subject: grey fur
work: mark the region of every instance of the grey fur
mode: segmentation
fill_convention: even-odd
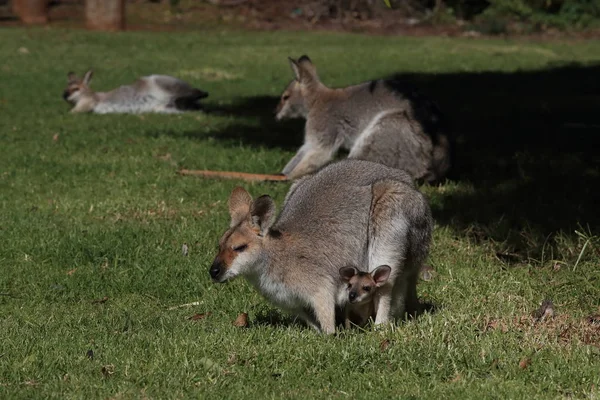
[[[272,225],[267,224],[274,212],[274,204],[263,196],[253,202],[242,188],[235,189],[230,198],[231,226],[220,241],[220,250],[210,271],[214,280],[222,282],[240,275],[244,276],[267,298],[280,307],[306,320],[308,324],[329,333],[335,331],[335,307],[346,304],[347,295],[339,280],[339,268],[349,265],[365,266],[370,271],[383,264],[391,266],[391,274],[386,284],[378,289],[376,324],[385,323],[408,312],[415,312],[418,306],[416,287],[418,272],[428,253],[433,223],[428,203],[423,195],[415,188],[412,178],[403,171],[372,162],[357,160],[344,160],[327,166],[316,173],[297,180],[290,188],[278,217]],[[232,249],[240,249],[241,244],[245,246],[242,253],[235,253]]]
[[[443,179],[450,166],[450,144],[441,124],[441,114],[435,105],[418,94],[415,90],[406,88],[398,82],[390,80],[373,81],[339,89],[328,88],[320,81],[313,63],[305,55],[297,61],[290,59],[296,78],[284,91],[277,109],[277,119],[296,117],[300,115],[307,117],[304,144],[285,167],[282,172],[290,178],[295,179],[305,174],[313,172],[331,160],[340,148],[350,151],[349,158],[363,159],[406,170],[414,178],[431,182]]]
[[[110,113],[143,113],[147,112],[164,113],[177,113],[186,110],[199,108],[197,101],[208,96],[207,93],[193,87],[184,81],[167,75],[152,75],[140,78],[132,84],[123,86],[108,92],[95,92],[88,86],[93,71],[89,70],[81,81],[72,73],[68,73],[68,85],[62,97],[74,106],[71,112],[92,112],[101,114]]]

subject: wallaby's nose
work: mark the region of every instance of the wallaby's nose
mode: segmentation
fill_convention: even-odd
[[[351,291],[349,294],[349,300],[352,302],[356,299],[357,295],[357,294],[355,291]]]
[[[209,273],[212,279],[216,281],[220,274],[222,270],[222,265],[220,261],[216,259],[215,260],[211,266]]]

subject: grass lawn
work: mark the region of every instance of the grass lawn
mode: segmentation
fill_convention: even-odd
[[[0,37],[0,398],[332,398],[600,398],[600,315],[600,244],[600,158],[597,153],[600,42],[523,42],[512,40],[369,37],[349,34],[220,32],[107,34],[51,29],[2,29]],[[429,262],[438,274],[419,285],[419,296],[437,307],[435,312],[385,330],[345,330],[334,336],[320,335],[277,312],[243,280],[215,286],[207,275],[220,236],[228,226],[227,197],[237,182],[176,176],[177,168],[203,168],[264,173],[279,172],[302,141],[302,124],[274,122],[273,111],[279,93],[292,76],[286,57],[309,53],[325,83],[336,86],[394,74],[414,82],[437,100],[450,119],[457,138],[456,169],[447,184],[422,189],[429,196],[437,223]],[[98,90],[110,89],[144,74],[163,73],[181,77],[209,92],[208,113],[131,116],[71,115],[61,96],[70,69],[82,74],[89,67],[96,69],[92,86]],[[289,185],[241,183],[255,196],[270,193],[280,205]],[[554,301],[555,318],[536,322],[531,315],[545,298]],[[241,312],[249,313],[249,328],[232,325]],[[182,256],[182,244],[188,244],[189,256]]]

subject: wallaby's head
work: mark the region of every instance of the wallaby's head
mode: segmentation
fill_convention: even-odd
[[[279,120],[286,118],[291,118],[306,117],[308,113],[307,100],[314,93],[316,88],[321,84],[317,73],[316,68],[308,56],[304,55],[297,60],[289,58],[290,65],[294,74],[294,80],[287,86],[282,95],[276,110],[276,118]]]
[[[355,267],[350,266],[344,267],[339,270],[341,280],[346,284],[346,288],[348,295],[348,301],[353,304],[362,304],[371,301],[375,293],[377,288],[381,287],[388,279],[392,269],[387,265],[383,265],[378,267],[370,273],[357,270]]]
[[[307,117],[307,111],[299,82],[295,79],[293,79],[281,95],[280,101],[276,109],[276,120]]]
[[[217,282],[224,282],[237,276],[251,273],[253,268],[264,255],[264,241],[274,220],[276,208],[274,202],[270,196],[264,195],[253,200],[248,192],[240,187],[236,187],[231,193],[228,203],[231,220],[230,227],[219,240],[219,252],[209,270],[211,278]]]
[[[67,86],[63,93],[63,97],[66,101],[70,103],[75,104],[84,96],[91,93],[91,88],[90,90],[89,84],[92,78],[93,72],[92,70],[88,70],[84,75],[83,79],[78,78],[76,74],[70,71],[67,76],[68,80]]]

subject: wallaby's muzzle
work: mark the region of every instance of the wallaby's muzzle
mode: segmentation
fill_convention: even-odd
[[[225,269],[223,263],[217,258],[216,258],[211,266],[209,270],[209,273],[213,281],[217,282],[221,282],[219,278],[222,276]]]

